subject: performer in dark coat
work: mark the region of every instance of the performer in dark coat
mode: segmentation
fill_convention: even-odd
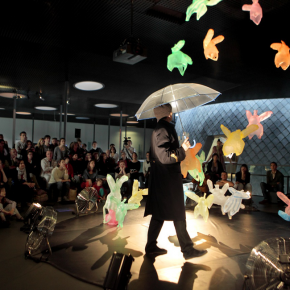
[[[180,163],[185,157],[185,152],[190,146],[187,138],[180,148],[179,145],[177,134],[173,125],[169,123],[172,121],[172,108],[170,104],[166,104],[154,109],[154,113],[157,119],[158,123],[152,135],[151,140],[150,157],[151,169],[149,183],[149,192],[144,216],[152,215],[148,232],[148,240],[145,250],[147,254],[166,254],[168,250],[157,248],[157,239],[163,224],[164,220],[173,221],[177,234],[178,239],[185,259],[201,256],[208,251],[199,251],[193,248],[193,244],[186,229],[185,213],[184,198]]]

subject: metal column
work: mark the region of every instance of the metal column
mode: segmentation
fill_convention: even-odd
[[[63,114],[62,109],[62,105],[60,105],[60,111],[59,126],[59,139],[63,137],[61,135],[62,133],[62,121],[63,117],[62,114]]]
[[[65,81],[65,85],[64,100],[64,136],[62,137],[66,139],[66,134],[67,118],[67,102],[69,94],[69,82],[67,81]]]
[[[93,133],[93,141],[95,141],[95,118],[94,120]]]
[[[108,120],[108,147],[110,150],[110,146],[109,148],[110,144],[110,117]]]
[[[121,150],[122,138],[122,110],[120,113],[120,129],[119,133],[120,137],[119,135],[120,138],[119,139],[119,154],[121,154]]]
[[[144,120],[144,132],[143,147],[143,158],[146,159],[146,152],[145,147],[146,133],[146,120]]]
[[[16,95],[13,99],[13,123],[12,138],[12,147],[10,148],[15,148],[15,135],[16,119],[16,102],[17,98]]]
[[[34,138],[34,116],[31,118],[33,118],[32,121],[32,139],[31,140],[33,144]]]

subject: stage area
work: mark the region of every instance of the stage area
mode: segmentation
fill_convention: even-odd
[[[180,250],[172,222],[165,222],[158,241],[159,246],[168,250],[168,255],[159,256],[154,259],[144,256],[144,250],[150,217],[143,218],[144,205],[139,209],[128,212],[122,230],[117,228],[102,224],[102,209],[93,214],[76,218],[72,215],[73,205],[57,206],[59,221],[50,240],[53,254],[49,261],[54,268],[44,263],[36,263],[30,260],[25,260],[23,255],[25,240],[27,235],[17,230],[21,224],[12,221],[12,227],[8,229],[1,229],[0,235],[3,253],[1,257],[1,269],[5,271],[3,284],[6,289],[39,289],[40,284],[42,289],[47,289],[64,287],[68,289],[97,289],[103,283],[112,253],[115,251],[126,254],[131,253],[135,260],[131,269],[132,276],[128,289],[135,289],[189,289],[242,289],[246,261],[253,247],[264,240],[273,237],[289,237],[289,223],[280,218],[276,212],[285,207],[275,205],[258,208],[262,211],[242,210],[231,219],[222,215],[219,207],[211,208],[209,220],[205,223],[201,217],[193,219],[193,208],[187,207],[187,226],[189,234],[198,249],[207,249],[208,253],[205,256],[185,261]]]

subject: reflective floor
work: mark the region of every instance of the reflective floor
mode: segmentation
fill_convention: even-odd
[[[209,220],[205,223],[201,217],[193,219],[193,207],[187,206],[187,228],[196,248],[209,250],[205,256],[185,261],[180,250],[172,222],[165,222],[158,240],[158,246],[168,249],[168,254],[154,258],[144,257],[144,250],[150,217],[143,218],[144,207],[129,212],[125,220],[123,230],[101,224],[102,217],[101,208],[97,214],[76,219],[72,214],[73,205],[60,205],[56,207],[58,211],[58,224],[51,239],[53,250],[51,262],[55,267],[45,263],[36,263],[31,260],[24,260],[24,246],[27,235],[19,231],[21,224],[13,220],[10,229],[0,229],[1,251],[0,259],[1,263],[1,280],[6,289],[59,289],[63,288],[72,289],[102,289],[97,286],[81,281],[82,280],[97,284],[102,284],[108,268],[112,252],[116,250],[128,254],[129,252],[136,258],[131,267],[132,276],[128,289],[242,289],[246,262],[252,248],[265,239],[278,236],[289,237],[289,224],[277,215],[278,208],[283,210],[284,205],[275,205],[259,206],[259,211],[244,210],[235,215],[232,220],[222,215],[218,207],[211,208]],[[253,197],[256,204],[262,199]]]

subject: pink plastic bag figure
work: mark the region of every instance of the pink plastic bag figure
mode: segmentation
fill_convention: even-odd
[[[108,222],[107,224],[109,225],[116,226],[118,225],[118,221],[116,221],[116,215],[114,210],[110,209],[109,208],[109,212],[110,213],[106,214],[105,219],[106,222]]]
[[[206,59],[211,59],[215,61],[219,60],[218,59],[219,52],[216,46],[216,45],[224,40],[224,36],[220,35],[212,39],[214,35],[214,31],[213,29],[209,29],[203,42],[204,54]]]
[[[246,115],[249,123],[247,127],[248,127],[253,124],[258,125],[259,127],[259,129],[252,133],[248,135],[249,139],[251,140],[255,134],[260,140],[263,135],[263,126],[260,122],[264,121],[265,120],[270,117],[273,113],[274,112],[270,111],[265,112],[258,116],[257,114],[258,110],[254,110],[254,114],[252,116],[252,113],[250,111],[246,110]]]
[[[277,53],[276,53],[274,62],[277,68],[281,67],[284,71],[285,70],[289,67],[290,63],[290,59],[289,48],[285,43],[284,41],[281,41],[282,44],[278,43],[272,43],[270,47],[274,50],[276,50],[279,52]]]
[[[249,11],[250,13],[250,18],[257,26],[260,23],[263,16],[262,8],[261,7],[259,3],[259,0],[252,0],[253,4],[251,5],[243,5],[242,8],[243,11]]]
[[[277,196],[284,202],[287,204],[287,207],[285,208],[285,212],[284,212],[280,210],[278,211],[278,215],[284,219],[284,220],[289,221],[290,221],[290,201],[285,194],[281,192],[277,192]]]

